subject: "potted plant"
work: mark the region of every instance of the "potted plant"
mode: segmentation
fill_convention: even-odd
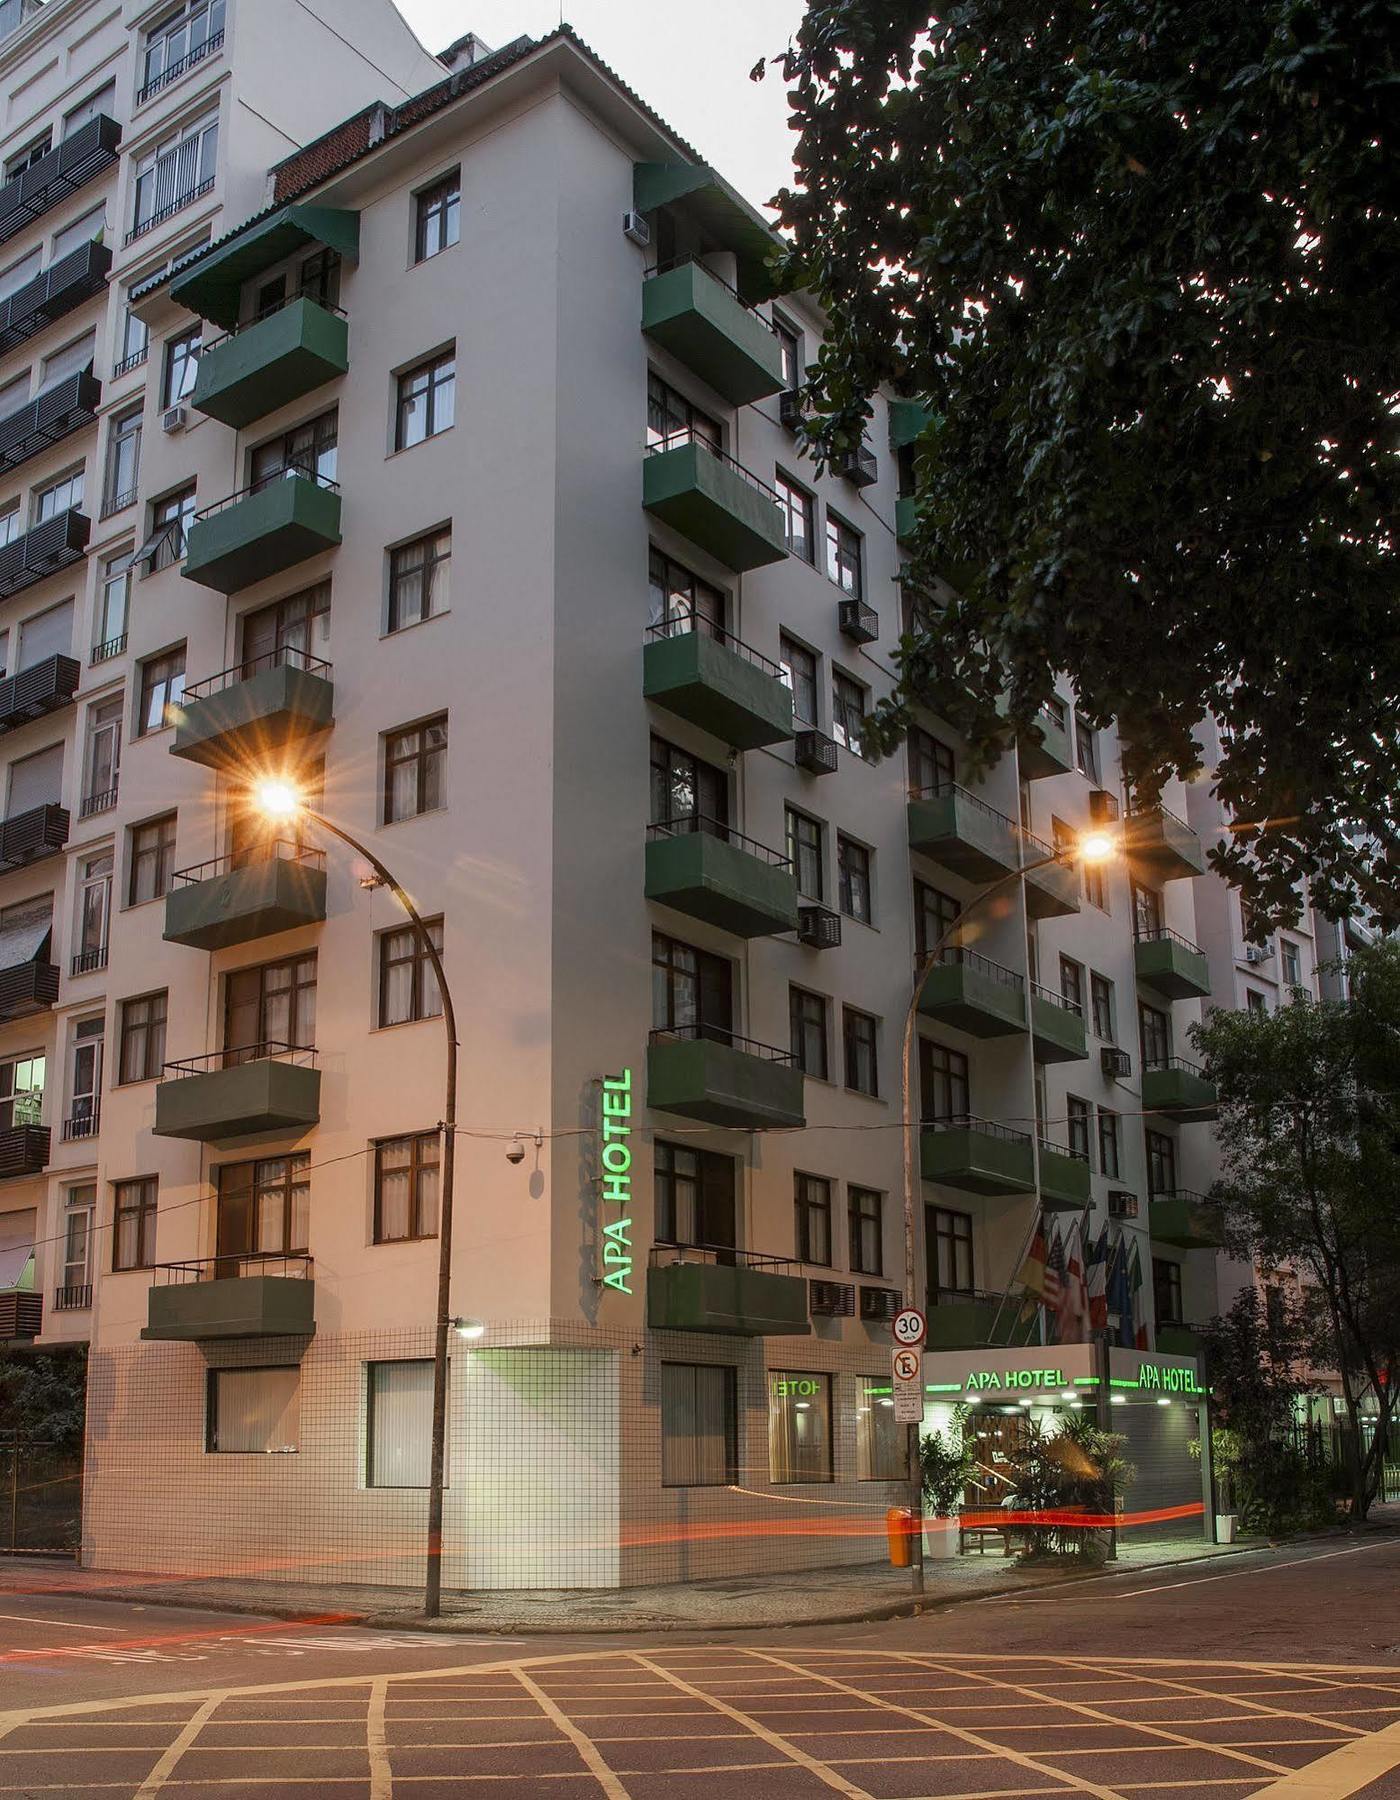
[[[958,1406],[954,1411],[952,1425],[948,1432],[933,1431],[920,1437],[920,1449],[924,1510],[945,1523],[925,1535],[925,1555],[940,1558],[955,1555],[957,1548],[957,1536],[950,1523],[962,1501],[964,1491],[976,1468],[976,1445],[966,1430],[967,1408]]]

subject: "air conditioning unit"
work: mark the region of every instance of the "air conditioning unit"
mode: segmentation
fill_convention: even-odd
[[[838,766],[837,744],[831,737],[819,730],[804,730],[796,733],[794,743],[796,765],[808,772],[819,775],[835,772]]]
[[[814,1316],[852,1316],[855,1309],[855,1291],[853,1286],[826,1280],[810,1280],[809,1285],[809,1313]]]
[[[164,410],[161,419],[162,432],[173,434],[184,429],[188,421],[187,407],[181,405],[174,405]]]
[[[841,918],[836,912],[818,905],[799,906],[798,940],[804,945],[819,949],[839,947],[841,943]]]
[[[892,1320],[902,1308],[902,1296],[899,1291],[880,1287],[861,1286],[860,1290],[859,1315],[862,1320],[870,1322]]]
[[[639,247],[646,248],[651,243],[651,231],[644,214],[628,210],[623,216],[623,229],[625,237]]]
[[[1250,964],[1261,964],[1270,958],[1274,952],[1272,943],[1264,944],[1250,944],[1245,946],[1245,961]]]
[[[805,408],[805,397],[800,389],[788,389],[781,393],[779,399],[780,421],[787,430],[796,431],[801,425]]]
[[[1110,1190],[1108,1194],[1108,1209],[1111,1217],[1122,1219],[1136,1219],[1139,1214],[1139,1203],[1138,1196],[1131,1192],[1120,1190]]]
[[[874,452],[865,443],[854,449],[846,452],[833,462],[832,469],[834,473],[858,487],[867,487],[875,484],[878,478],[878,463]]]
[[[879,634],[879,621],[877,612],[863,601],[851,599],[839,602],[838,611],[839,629],[844,636],[855,642],[864,644],[876,641]]]
[[[1131,1073],[1131,1061],[1128,1052],[1114,1047],[1103,1047],[1100,1053],[1101,1071],[1108,1078],[1127,1078]]]
[[[1119,817],[1119,803],[1117,797],[1107,790],[1093,789],[1089,795],[1089,813],[1091,822],[1098,827],[1114,823]]]

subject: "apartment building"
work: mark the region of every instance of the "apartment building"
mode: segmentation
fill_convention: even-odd
[[[0,553],[9,643],[6,862],[0,880],[1,1102],[0,1265],[17,1337],[92,1340],[83,1557],[94,1566],[410,1581],[422,1568],[445,1034],[432,969],[368,865],[312,823],[270,828],[247,798],[260,775],[286,777],[390,867],[438,934],[461,1036],[452,1308],[477,1334],[453,1340],[445,1580],[455,1586],[602,1585],[868,1559],[905,1467],[890,1404],[890,1318],[904,1290],[901,1040],[916,958],[967,917],[922,990],[918,1019],[917,1297],[928,1304],[930,1412],[975,1402],[990,1468],[1032,1416],[1054,1419],[1110,1384],[1141,1475],[1127,1508],[1202,1531],[1197,1323],[1216,1312],[1218,1224],[1206,1207],[1213,1094],[1185,1053],[1214,979],[1205,942],[1217,895],[1184,790],[1137,810],[1123,791],[1115,732],[1092,730],[1067,691],[985,780],[972,784],[958,738],[930,716],[897,761],[867,755],[860,721],[891,683],[918,403],[882,396],[862,451],[818,476],[793,430],[821,319],[801,297],[770,298],[765,220],[566,30],[489,53],[473,39],[428,58],[387,3],[338,9],[334,49],[307,7],[265,16],[262,0],[189,7],[167,54],[168,11],[128,8],[85,35],[90,6],[51,0],[0,42],[8,148],[61,133],[65,111],[101,92],[102,162],[15,233],[46,271],[58,237],[103,203],[111,225],[81,243],[85,289],[59,321],[32,300],[0,378],[41,373],[70,343],[68,426],[14,469],[16,536]],[[1058,1279],[1091,1243],[1113,1251],[1110,1354],[1023,1288],[1040,1243]],[[1099,870],[1069,859],[1076,833],[1112,816],[1123,850]]]

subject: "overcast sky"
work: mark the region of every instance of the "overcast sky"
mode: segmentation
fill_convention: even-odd
[[[762,85],[749,82],[748,72],[760,57],[781,53],[804,13],[803,0],[565,0],[563,18],[647,103],[753,201],[763,202],[789,178],[790,136],[781,71],[771,70]],[[495,49],[522,33],[540,37],[560,23],[560,0],[395,0],[419,38],[434,54],[470,30]]]

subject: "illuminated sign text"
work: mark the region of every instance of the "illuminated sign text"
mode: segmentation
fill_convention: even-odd
[[[625,1294],[632,1294],[630,1283],[633,1267],[632,1226],[632,1154],[628,1140],[631,1134],[632,1070],[624,1069],[619,1075],[602,1079],[601,1153],[602,1175],[601,1197],[603,1205],[602,1238],[602,1283]]]
[[[1002,1390],[1036,1388],[1062,1388],[1072,1385],[1059,1368],[997,1371],[975,1371],[969,1374],[966,1383],[967,1390]]]

